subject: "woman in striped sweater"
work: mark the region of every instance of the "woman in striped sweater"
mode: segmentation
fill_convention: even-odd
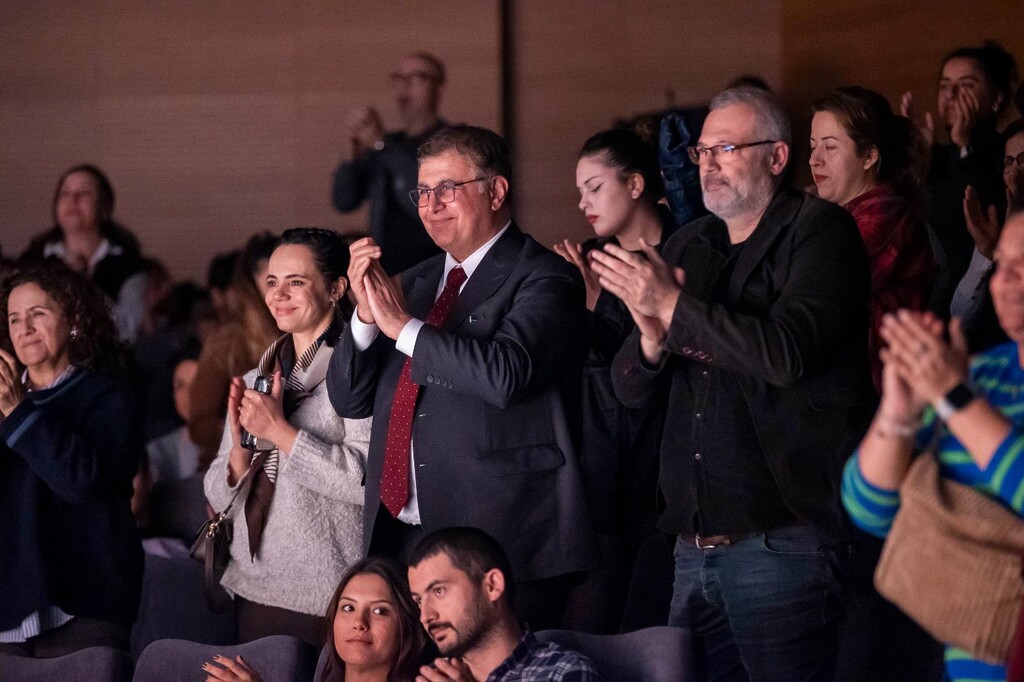
[[[949,325],[949,343],[943,339],[943,324],[928,314],[905,311],[885,317],[881,332],[889,347],[881,352],[884,363],[882,399],[872,425],[844,471],[843,503],[857,527],[884,538],[899,507],[898,489],[909,468],[913,454],[931,438],[935,428],[940,428],[938,454],[943,475],[996,499],[1020,515],[1024,515],[1024,307],[1024,213],[1018,212],[1007,220],[995,252],[996,271],[991,280],[991,293],[1000,324],[1012,341],[982,353],[968,363],[966,345],[958,320]],[[966,652],[947,646],[945,658],[948,677],[952,680],[1005,680],[1005,667],[975,660]]]

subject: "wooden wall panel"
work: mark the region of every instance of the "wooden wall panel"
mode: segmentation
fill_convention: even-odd
[[[88,159],[107,169],[119,194],[119,217],[138,231],[149,251],[167,261],[175,275],[201,278],[210,253],[231,247],[253,230],[315,223],[354,231],[366,220],[363,213],[341,216],[330,207],[330,181],[342,142],[339,122],[348,106],[365,103],[378,107],[390,127],[397,124],[386,76],[401,53],[421,48],[445,59],[451,73],[442,108],[447,119],[497,127],[500,119],[499,4],[493,0],[267,3],[117,3],[112,0],[74,0],[59,4],[12,2],[0,6],[0,239],[6,252],[20,252],[31,235],[48,226],[53,183],[63,167]],[[980,2],[851,0],[823,3],[810,0],[636,0],[629,2],[514,0],[511,7],[517,218],[546,244],[562,236],[584,238],[590,231],[578,212],[574,176],[576,151],[586,137],[619,118],[664,107],[705,102],[740,72],[757,72],[780,90],[795,117],[796,164],[806,160],[807,106],[813,97],[838,84],[859,82],[894,97],[909,86],[925,104],[934,101],[937,62],[950,47],[993,37],[1024,58],[1024,3],[1014,0]]]
[[[1024,59],[1024,3],[1019,0],[988,0],[973,2],[953,0],[865,0],[822,3],[814,0],[785,0],[781,28],[782,39],[783,93],[794,114],[794,135],[798,143],[796,160],[803,170],[806,166],[810,116],[809,106],[817,96],[839,85],[858,84],[880,91],[897,107],[902,91],[912,90],[920,107],[934,110],[940,65],[944,55],[958,47],[979,45],[987,38],[996,39],[1020,61]]]
[[[354,231],[363,225],[365,212],[342,216],[330,206],[330,184],[343,142],[339,123],[347,107],[366,103],[378,108],[388,126],[398,125],[387,76],[402,53],[421,49],[435,53],[448,64],[450,76],[442,111],[448,118],[496,127],[500,110],[499,20],[497,3],[468,0],[416,2],[242,2],[122,3],[111,0],[76,0],[64,3],[4,3],[0,11],[0,241],[6,253],[20,253],[31,236],[50,225],[50,204],[56,178],[64,168],[86,160],[108,172],[118,194],[117,216],[137,232],[148,252],[164,260],[176,276],[203,279],[210,254],[235,246],[252,231],[312,223]]]
[[[592,232],[577,208],[578,193],[575,187],[576,152],[588,136],[610,126],[617,118],[657,110],[672,102],[679,105],[704,103],[740,73],[758,73],[775,85],[781,80],[779,33],[782,6],[775,0],[733,0],[729,2],[646,0],[621,3],[572,0],[551,3],[540,0],[524,0],[513,4],[514,100],[517,106],[514,125],[518,199],[516,212],[522,225],[547,245],[564,236],[582,240]]]

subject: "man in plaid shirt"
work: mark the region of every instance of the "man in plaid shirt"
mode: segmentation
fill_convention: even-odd
[[[588,658],[553,643],[539,643],[531,632],[523,630],[516,621],[513,602],[515,587],[509,560],[500,545],[483,531],[473,528],[447,528],[428,534],[414,549],[409,561],[409,580],[413,598],[419,604],[421,622],[443,656],[421,670],[420,681],[437,682],[479,680],[509,682],[552,681],[559,682],[594,682],[602,679]]]

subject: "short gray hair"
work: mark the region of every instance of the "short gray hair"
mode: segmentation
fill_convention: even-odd
[[[785,142],[791,144],[791,128],[789,119],[778,97],[771,92],[747,86],[742,86],[725,90],[712,99],[709,107],[710,111],[736,105],[744,105],[753,109],[756,115],[756,133],[759,138]]]

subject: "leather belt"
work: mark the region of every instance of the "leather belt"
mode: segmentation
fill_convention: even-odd
[[[740,540],[746,539],[762,532],[763,531],[753,531],[729,535],[730,534],[724,534],[707,536],[703,536],[698,533],[693,538],[694,543],[697,548],[704,550],[729,546]]]

